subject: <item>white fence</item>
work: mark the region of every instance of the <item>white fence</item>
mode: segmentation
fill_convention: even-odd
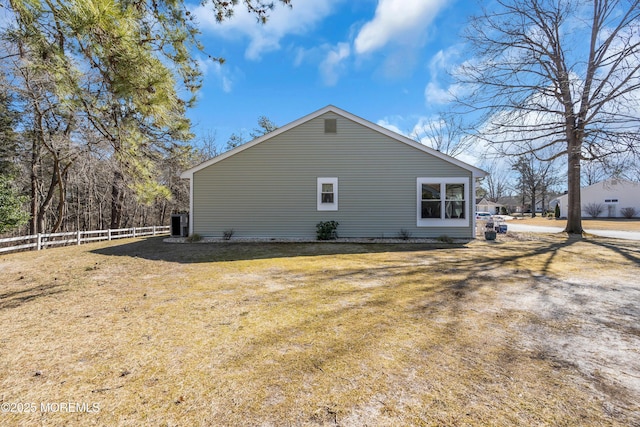
[[[170,233],[170,226],[149,226],[145,227],[116,229],[85,231],[80,231],[45,234],[41,233],[33,235],[0,239],[0,249],[0,253],[5,252],[31,249],[40,250],[48,247],[60,245],[78,245],[88,242],[125,238],[147,236],[152,236]],[[13,246],[4,246],[6,243],[18,242]]]

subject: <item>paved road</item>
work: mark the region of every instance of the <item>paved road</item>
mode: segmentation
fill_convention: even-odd
[[[563,231],[563,227],[535,226],[522,224],[512,221],[506,222],[509,231],[520,232],[558,233]],[[586,232],[598,236],[632,240],[640,241],[640,232],[625,231],[607,230],[585,229]]]

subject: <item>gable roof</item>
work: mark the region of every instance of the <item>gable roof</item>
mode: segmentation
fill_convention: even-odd
[[[485,197],[484,197],[480,199],[476,199],[476,205],[486,205],[503,206],[502,204],[490,200]]]
[[[462,168],[471,172],[474,178],[481,178],[488,175],[488,173],[480,169],[433,149],[404,136],[378,125],[354,115],[346,111],[332,105],[328,106],[302,117],[256,139],[235,148],[211,159],[185,171],[181,174],[181,178],[189,179],[193,179],[193,174],[199,171],[234,155],[277,136],[289,130],[327,113],[333,113],[347,119],[387,136],[399,142],[410,146],[433,156]]]

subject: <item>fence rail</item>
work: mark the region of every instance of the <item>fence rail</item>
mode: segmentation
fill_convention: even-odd
[[[14,251],[19,251],[29,249],[40,250],[59,245],[79,245],[83,243],[134,237],[162,235],[170,233],[170,226],[148,226],[146,227],[139,227],[116,229],[65,232],[59,233],[41,233],[32,235],[7,238],[0,239],[0,253]],[[4,246],[15,242],[20,242],[12,246]]]

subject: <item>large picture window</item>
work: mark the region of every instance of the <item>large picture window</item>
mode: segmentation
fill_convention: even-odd
[[[418,178],[417,183],[418,203],[417,226],[469,226],[469,221],[468,203],[467,199],[469,180],[468,178]]]
[[[334,211],[338,210],[338,178],[333,177],[331,178],[317,178],[317,210],[322,211]]]

